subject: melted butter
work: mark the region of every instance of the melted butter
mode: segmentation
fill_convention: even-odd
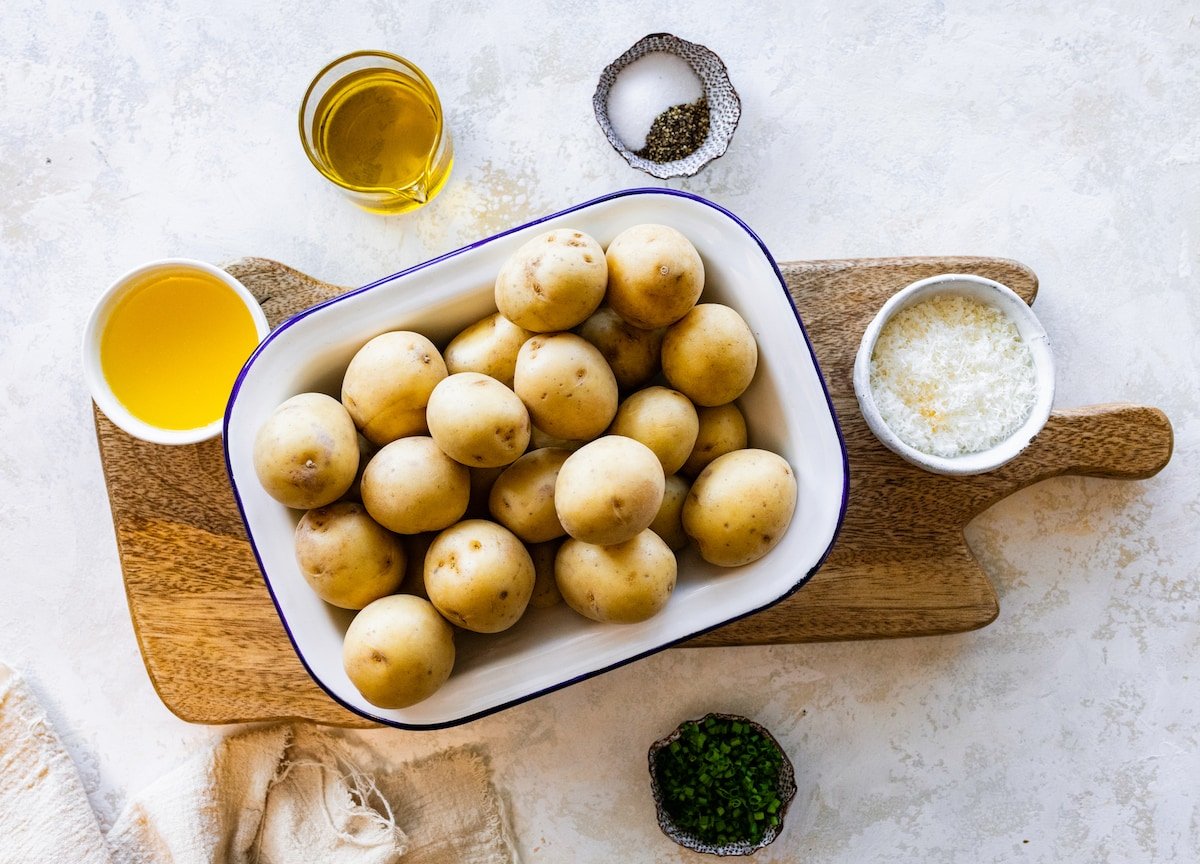
[[[158,429],[184,430],[208,425],[222,416],[236,376],[259,341],[254,320],[238,295],[226,284],[203,272],[183,268],[153,273],[127,293],[112,311],[101,335],[101,369],[116,398],[135,416]]]

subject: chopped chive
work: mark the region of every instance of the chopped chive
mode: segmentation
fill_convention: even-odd
[[[779,824],[778,813],[783,804],[778,795],[782,756],[773,742],[749,724],[710,716],[700,722],[691,721],[682,725],[677,739],[656,754],[654,766],[665,808],[677,827],[705,844],[726,845],[745,842],[754,845]]]

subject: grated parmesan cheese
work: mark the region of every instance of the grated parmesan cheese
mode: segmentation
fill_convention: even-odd
[[[909,446],[934,456],[953,457],[983,451],[1008,438],[1028,417],[1036,400],[1035,373],[1031,351],[1022,340],[1015,324],[1002,311],[972,298],[941,294],[896,313],[882,328],[871,356],[870,381],[873,396],[884,422]]]

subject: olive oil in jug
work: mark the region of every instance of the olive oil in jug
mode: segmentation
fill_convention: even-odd
[[[301,129],[309,157],[317,168],[367,209],[387,213],[400,213],[420,206],[433,198],[446,182],[452,165],[452,152],[436,91],[421,72],[401,58],[365,52],[337,61],[320,74],[306,97],[301,116]]]

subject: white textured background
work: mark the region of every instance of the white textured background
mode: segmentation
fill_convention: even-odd
[[[756,228],[778,259],[940,253],[995,254],[1024,260],[1042,277],[1037,308],[1057,348],[1059,406],[1123,400],[1162,406],[1176,426],[1176,456],[1165,471],[1146,483],[1052,480],[1012,497],[976,520],[967,534],[1002,596],[999,620],[975,634],[895,642],[669,652],[532,703],[442,734],[369,733],[372,742],[404,755],[466,741],[488,748],[527,861],[690,861],[656,831],[647,788],[643,748],[681,719],[715,708],[751,714],[779,734],[797,764],[800,789],[783,838],[757,861],[1169,861],[1200,857],[1200,692],[1193,669],[1200,652],[1197,269],[1200,265],[1200,8],[1184,2],[882,4],[863,0],[816,4],[559,3],[133,2],[15,0],[0,15],[0,387],[0,657],[30,677],[79,764],[92,801],[106,825],[126,797],[220,731],[178,722],[158,701],[143,670],[129,622],[77,347],[94,296],[119,273],[147,259],[179,254],[220,262],[244,255],[272,256],[331,283],[360,284],[514,224],[617,188],[650,184],[610,151],[591,115],[590,97],[600,69],[645,33],[665,30],[708,45],[724,58],[743,100],[744,116],[729,153],[696,178],[671,184],[715,199]],[[335,55],[370,46],[403,53],[425,69],[441,92],[456,139],[457,167],[442,197],[416,216],[382,218],[357,211],[309,167],[297,141],[295,110],[312,74]]]

